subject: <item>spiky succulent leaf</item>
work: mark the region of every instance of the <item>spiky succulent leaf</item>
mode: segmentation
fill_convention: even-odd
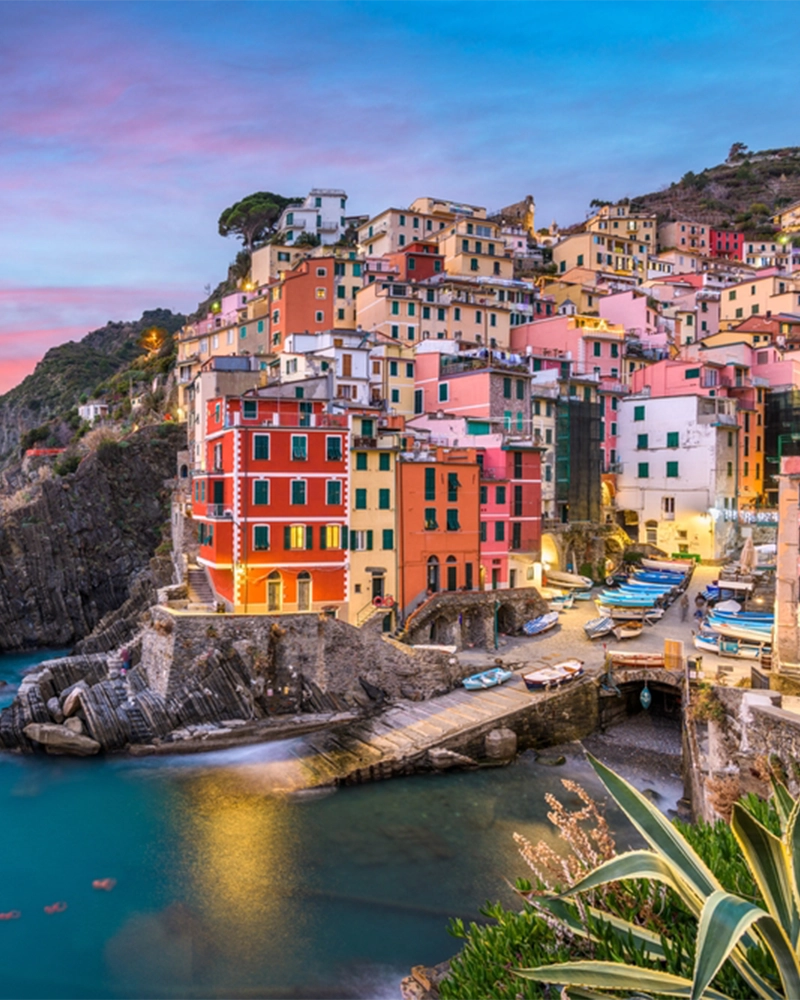
[[[587,960],[516,970],[516,975],[536,981],[586,989],[633,990],[640,994],[644,991],[666,996],[692,998],[692,980],[656,970],[614,962]],[[709,988],[703,996],[709,1000],[729,1000],[726,995]]]
[[[587,912],[594,918],[610,926],[623,939],[631,937],[636,944],[642,947],[648,956],[655,959],[663,959],[665,954],[661,936],[641,926],[636,925],[606,911],[602,911],[594,907],[586,907]],[[585,925],[575,907],[563,899],[538,897],[536,903],[545,908],[566,925],[575,934],[593,940],[598,940]]]

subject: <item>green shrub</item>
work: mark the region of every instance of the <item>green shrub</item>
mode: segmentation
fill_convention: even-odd
[[[73,453],[65,456],[54,464],[53,469],[54,473],[59,476],[63,476],[71,474],[75,472],[80,464],[81,460],[81,456]]]

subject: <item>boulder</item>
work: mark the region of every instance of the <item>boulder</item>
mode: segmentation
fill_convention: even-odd
[[[54,696],[47,700],[47,709],[54,721],[54,722],[59,723],[63,722],[64,716],[58,698]]]
[[[491,760],[510,760],[516,755],[518,742],[516,732],[507,728],[501,728],[490,731],[485,738],[485,746],[486,756]]]
[[[70,692],[67,696],[62,707],[63,715],[67,718],[74,714],[81,706],[81,700],[82,692],[89,689],[85,682],[79,682]]]
[[[428,759],[430,764],[435,770],[442,771],[454,768],[473,768],[477,767],[476,762],[471,758],[465,755],[443,748],[431,748],[428,752]]]
[[[83,724],[80,718],[76,716],[74,716],[64,721],[64,726],[72,732],[78,734],[82,734],[84,730]]]
[[[76,733],[64,725],[41,723],[31,723],[24,728],[24,734],[31,740],[58,751],[79,756],[95,755],[100,749],[100,743],[86,736]]]

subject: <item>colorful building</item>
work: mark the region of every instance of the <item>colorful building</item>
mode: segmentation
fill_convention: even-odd
[[[192,514],[198,528],[198,562],[205,567],[217,601],[230,610],[250,613],[326,611],[346,614],[347,595],[349,437],[346,416],[327,413],[324,402],[289,398],[261,389],[239,397],[219,397],[208,401],[206,413],[206,470],[194,473]]]

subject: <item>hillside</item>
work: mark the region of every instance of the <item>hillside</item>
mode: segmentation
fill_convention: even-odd
[[[696,173],[689,171],[680,180],[659,191],[631,198],[632,203],[655,212],[665,220],[685,219],[723,228],[742,230],[749,235],[771,235],[775,230],[770,218],[781,208],[800,199],[800,146],[754,152],[744,150],[734,159]]]
[[[44,426],[53,418],[66,415],[77,403],[82,394],[90,395],[104,382],[146,353],[138,343],[146,329],[158,326],[173,335],[185,321],[183,316],[164,309],[145,311],[138,321],[109,323],[104,327],[89,333],[79,342],[73,341],[51,348],[37,365],[33,373],[0,398],[0,465],[16,455],[22,435]]]

